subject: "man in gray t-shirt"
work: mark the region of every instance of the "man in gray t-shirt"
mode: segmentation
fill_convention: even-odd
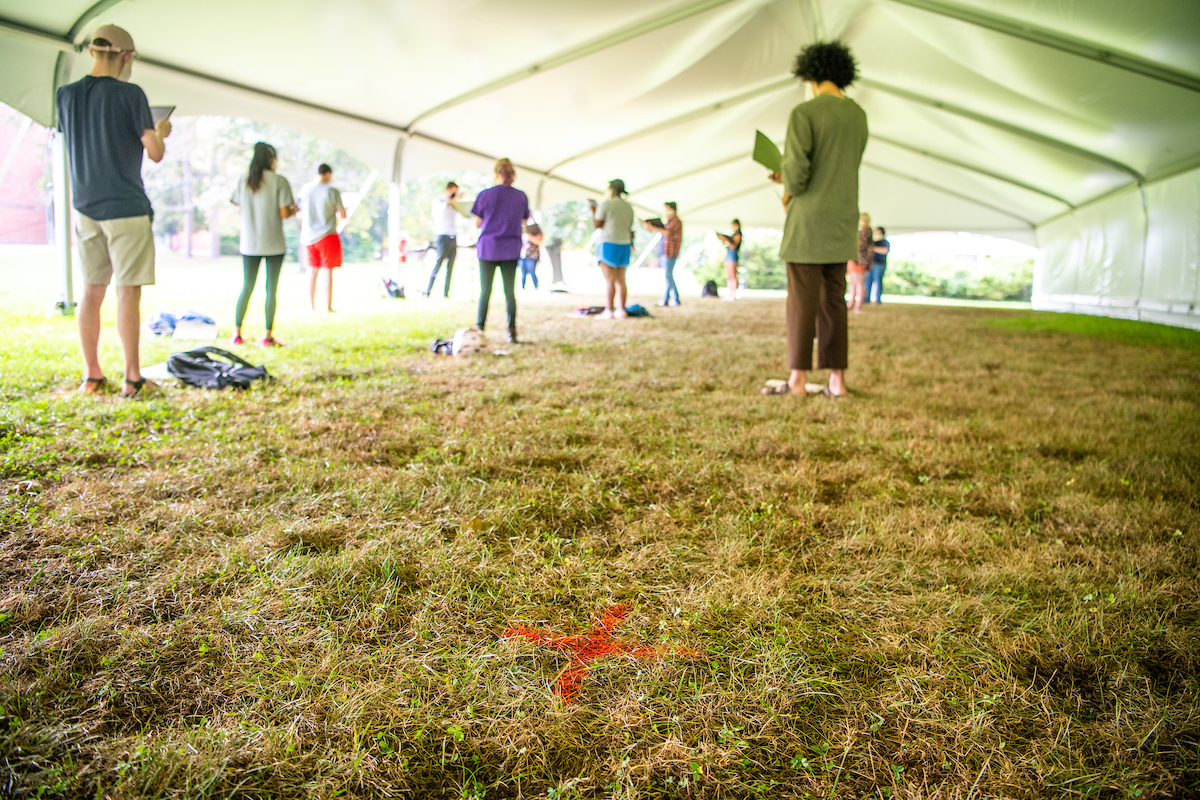
[[[317,275],[324,269],[326,277],[327,297],[327,310],[332,312],[332,269],[342,265],[342,250],[337,228],[337,217],[344,219],[348,216],[339,190],[332,186],[332,170],[326,163],[318,167],[318,179],[307,184],[300,190],[300,202],[302,217],[301,243],[304,247],[310,270],[310,304],[315,311]]]

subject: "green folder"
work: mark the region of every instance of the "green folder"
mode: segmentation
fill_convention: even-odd
[[[760,131],[756,130],[755,144],[753,151],[753,160],[761,164],[773,173],[781,171],[782,156],[780,151],[773,141]]]

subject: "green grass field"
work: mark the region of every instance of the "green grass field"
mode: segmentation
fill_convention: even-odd
[[[698,302],[647,319],[608,323],[565,316],[595,296],[522,295],[522,343],[508,354],[459,359],[430,356],[428,341],[472,320],[470,301],[389,303],[375,298],[371,281],[346,275],[341,315],[301,313],[291,278],[279,326],[284,350],[244,349],[278,380],[241,394],[171,388],[142,404],[73,396],[79,373],[72,321],[41,316],[37,272],[19,265],[6,271],[0,396],[0,796],[92,798],[773,798],[1196,797],[1200,792],[1200,334],[1143,325],[993,309],[883,305],[853,318],[849,400],[761,398],[763,379],[783,376],[782,301]],[[629,644],[693,650],[653,660],[618,655],[592,663],[574,703],[554,694],[567,655],[503,635],[511,623],[580,634],[614,603],[632,607],[614,637]],[[220,262],[193,273],[171,272],[148,306],[176,298],[229,315],[234,267]],[[145,343],[146,364],[180,347],[168,340]],[[110,373],[120,374],[111,326],[104,339]]]

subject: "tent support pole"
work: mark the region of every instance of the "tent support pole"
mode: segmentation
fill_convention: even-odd
[[[51,306],[50,313],[65,316],[74,316],[75,304],[73,300],[73,283],[71,249],[71,218],[70,191],[68,175],[69,171],[64,135],[55,129],[51,136],[51,160],[53,195],[53,229],[57,271],[59,278],[58,294]]]
[[[651,239],[634,263],[630,267],[630,269],[634,269],[640,267],[650,253],[652,248],[663,238],[661,233],[656,233]]]
[[[400,278],[400,265],[401,251],[400,247],[401,229],[401,186],[392,180],[389,184],[389,200],[387,221],[389,262],[392,268],[395,269],[398,282]]]
[[[397,282],[402,284],[401,265],[404,254],[401,247],[401,183],[403,167],[403,158],[404,150],[407,140],[407,136],[402,136],[397,139],[397,143],[395,148],[389,185],[389,199],[387,225],[388,231],[389,260],[396,272]]]
[[[360,206],[363,199],[373,186],[375,181],[378,177],[378,170],[372,169],[362,185],[351,208],[347,212],[346,217],[338,222],[337,231],[340,234],[344,231]]]
[[[1146,279],[1146,272],[1148,264],[1148,248],[1151,220],[1148,199],[1144,185],[1139,184],[1138,189],[1140,196],[1144,217],[1144,227],[1141,251],[1141,268],[1137,298],[1136,302],[1137,306],[1138,319],[1142,319],[1142,305]]]

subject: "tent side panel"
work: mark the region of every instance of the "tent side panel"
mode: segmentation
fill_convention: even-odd
[[[1146,188],[1150,211],[1150,222],[1147,244],[1146,280],[1141,305],[1146,311],[1173,314],[1193,314],[1200,303],[1200,168],[1160,182]]]
[[[1108,315],[1135,318],[1141,288],[1145,234],[1145,214],[1140,193],[1132,190],[1075,211],[1079,226],[1080,248],[1074,303],[1083,306],[1097,306],[1109,310],[1102,312]]]
[[[1037,229],[1037,241],[1040,251],[1035,263],[1032,299],[1034,307],[1043,310],[1072,311],[1074,306],[1082,242],[1079,223],[1074,212],[1063,216]]]
[[[1200,329],[1200,169],[1145,186],[1145,206],[1140,191],[1133,188],[1076,210],[1037,228],[1037,238],[1041,253],[1035,265],[1033,304],[1036,309],[1063,311],[1145,320]]]
[[[0,82],[0,101],[28,116],[41,125],[47,127],[52,126],[54,121],[54,107],[53,88],[55,67],[59,50],[49,46],[18,37],[0,33],[0,74],[3,78]]]

